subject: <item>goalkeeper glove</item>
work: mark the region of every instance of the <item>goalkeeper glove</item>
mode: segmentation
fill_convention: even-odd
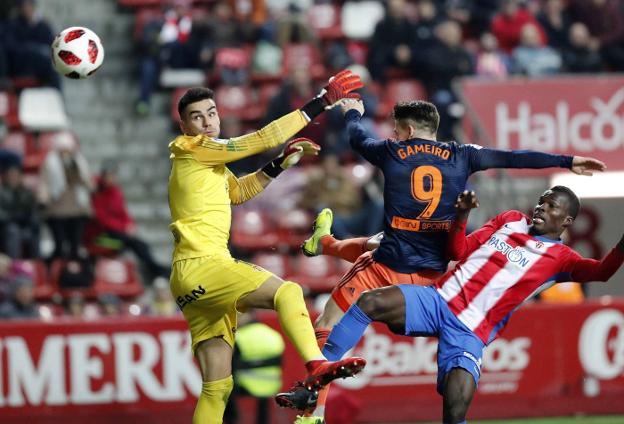
[[[317,155],[320,150],[320,146],[311,140],[306,138],[297,138],[287,142],[281,154],[262,168],[262,172],[270,178],[275,178],[283,171],[295,165],[305,155]]]
[[[358,75],[353,73],[349,70],[343,70],[330,78],[327,85],[321,91],[319,95],[302,107],[302,111],[312,120],[326,109],[330,109],[335,103],[344,98],[354,98],[359,99],[359,94],[351,92],[363,87],[363,83]]]

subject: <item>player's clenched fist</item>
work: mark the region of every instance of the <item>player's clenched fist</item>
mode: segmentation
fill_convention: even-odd
[[[304,155],[317,155],[321,149],[321,147],[310,139],[301,137],[302,138],[296,138],[286,143],[282,155],[276,159],[281,159],[280,167],[283,169],[287,169],[297,164]]]
[[[328,84],[323,89],[319,95],[325,102],[327,106],[331,106],[343,98],[359,98],[359,94],[352,92],[364,86],[359,75],[353,73],[349,70],[343,70],[330,78]]]
[[[455,207],[458,211],[467,211],[471,209],[479,207],[479,202],[475,192],[466,190],[459,194],[456,202]]]

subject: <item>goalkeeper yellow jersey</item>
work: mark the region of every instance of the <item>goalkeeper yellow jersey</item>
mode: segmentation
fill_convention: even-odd
[[[169,203],[172,220],[170,227],[174,238],[173,262],[185,259],[217,254],[230,256],[228,244],[231,222],[231,203],[239,204],[258,194],[263,188],[254,173],[238,179],[230,172],[226,164],[263,151],[283,143],[306,126],[309,120],[301,111],[297,110],[272,122],[258,131],[242,136],[229,139],[216,139],[202,135],[194,136],[179,136],[169,144],[170,156],[172,164],[169,180]]]

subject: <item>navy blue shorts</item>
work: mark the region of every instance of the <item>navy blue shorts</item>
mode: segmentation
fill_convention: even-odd
[[[462,323],[458,319],[449,309],[446,303],[433,286],[397,285],[403,293],[406,302],[405,335],[410,336],[433,336],[439,339],[437,358],[438,371],[437,384],[437,392],[443,394],[445,376],[454,368],[461,368],[471,373],[477,386],[479,380],[484,344],[477,336]]]

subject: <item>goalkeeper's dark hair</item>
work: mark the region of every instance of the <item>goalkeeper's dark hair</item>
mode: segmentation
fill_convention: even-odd
[[[571,217],[576,218],[580,209],[580,201],[576,194],[568,187],[558,185],[551,188],[550,190],[560,195],[564,195],[567,199],[568,209],[568,213]]]
[[[214,94],[213,90],[203,87],[195,87],[187,90],[178,102],[178,106],[177,107],[180,118],[183,119],[183,114],[187,106],[190,104],[207,99],[214,99]]]
[[[392,115],[393,118],[398,121],[403,121],[408,120],[418,129],[427,131],[433,134],[437,132],[440,120],[440,116],[436,107],[436,106],[429,102],[418,100],[419,101],[399,102],[395,104]]]

